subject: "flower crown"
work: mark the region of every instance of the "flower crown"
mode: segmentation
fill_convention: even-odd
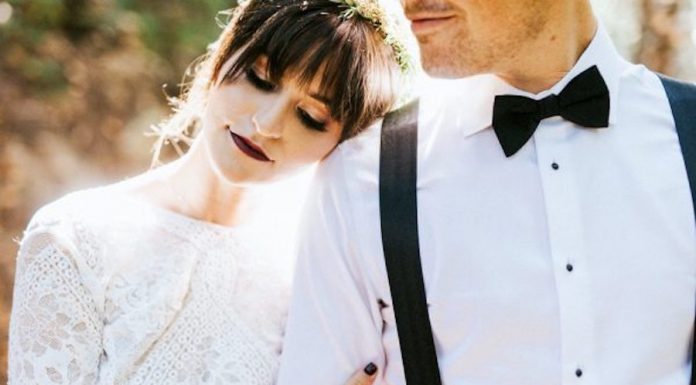
[[[377,0],[330,0],[331,2],[342,5],[346,8],[341,15],[344,19],[349,19],[357,16],[370,21],[383,37],[385,43],[391,47],[398,65],[403,73],[409,72],[412,68],[412,59],[394,22],[387,14],[384,9]]]

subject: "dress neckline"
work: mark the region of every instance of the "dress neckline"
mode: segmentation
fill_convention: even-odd
[[[247,226],[243,225],[233,226],[227,226],[199,219],[188,216],[166,208],[129,193],[121,191],[114,191],[115,194],[126,201],[131,202],[147,209],[155,213],[156,215],[164,217],[171,221],[186,225],[194,225],[195,227],[207,229],[222,235],[232,235],[243,231]]]

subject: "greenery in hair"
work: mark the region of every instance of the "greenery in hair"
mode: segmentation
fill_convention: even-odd
[[[380,32],[386,44],[390,46],[393,52],[396,61],[403,73],[409,72],[412,68],[412,59],[404,43],[403,39],[397,32],[395,23],[387,14],[383,7],[379,4],[378,0],[330,0],[331,2],[342,5],[346,8],[341,15],[345,19],[349,19],[355,17],[360,17],[371,22],[374,27]]]

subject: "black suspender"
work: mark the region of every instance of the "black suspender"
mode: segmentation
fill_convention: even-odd
[[[416,185],[417,179],[417,140],[418,102],[416,101],[389,115],[384,120],[381,137],[380,172],[380,209],[383,245],[384,252],[401,350],[406,381],[408,385],[440,385],[441,381],[426,300],[419,250]]]
[[[696,85],[680,81],[660,75],[661,80],[667,94],[674,118],[685,163],[690,186],[691,190],[694,209],[696,215]],[[693,361],[696,356],[696,342],[692,340],[692,368],[691,385],[696,385],[696,366]]]
[[[381,137],[380,172],[380,210],[383,246],[406,379],[407,385],[440,385],[441,381],[426,300],[419,250],[416,189],[417,171],[418,102],[416,101],[387,116],[384,120]],[[660,76],[671,106],[686,166],[696,218],[696,85]],[[696,385],[696,365],[692,365],[691,385]],[[692,361],[696,354],[696,342],[692,342]]]

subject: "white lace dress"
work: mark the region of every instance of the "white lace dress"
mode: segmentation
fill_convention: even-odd
[[[106,187],[71,194],[41,209],[31,221],[22,240],[18,257],[9,346],[9,383],[13,385],[34,384],[274,384],[287,307],[290,280],[286,271],[253,251],[242,229],[233,229],[191,219],[113,191]]]

